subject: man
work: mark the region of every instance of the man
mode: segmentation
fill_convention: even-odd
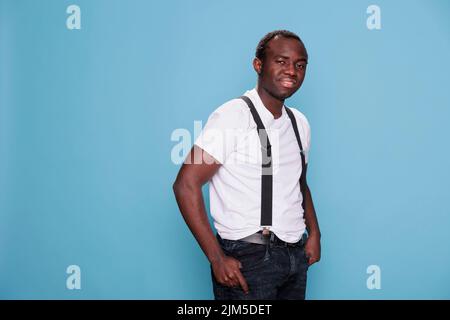
[[[258,45],[252,65],[258,76],[257,88],[246,92],[244,97],[231,100],[214,111],[181,168],[173,187],[179,208],[188,226],[211,264],[214,294],[216,299],[305,299],[306,275],[309,266],[320,260],[320,232],[310,191],[306,181],[307,162],[310,145],[310,128],[306,117],[298,111],[284,106],[284,101],[298,90],[304,80],[308,57],[304,44],[296,34],[285,30],[268,33]],[[206,182],[210,182],[210,209],[218,233],[215,237],[208,221],[201,189]],[[308,235],[307,241],[304,236],[306,228]]]

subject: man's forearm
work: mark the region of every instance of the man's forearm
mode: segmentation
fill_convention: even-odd
[[[220,261],[225,256],[210,226],[205,207],[201,187],[200,185],[191,184],[182,182],[176,181],[173,188],[178,205],[183,217],[192,233],[210,262]]]
[[[304,213],[305,222],[309,236],[314,236],[320,238],[321,236],[320,230],[317,218],[315,211],[313,202],[310,190],[307,184],[306,183],[303,189]]]

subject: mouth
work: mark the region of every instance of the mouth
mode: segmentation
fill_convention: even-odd
[[[279,80],[279,81],[282,86],[286,88],[294,88],[296,86],[297,82],[296,80],[289,78],[283,78]]]

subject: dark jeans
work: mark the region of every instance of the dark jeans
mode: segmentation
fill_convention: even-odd
[[[305,298],[308,265],[302,242],[294,246],[286,246],[279,241],[271,242],[270,245],[265,245],[249,243],[237,240],[229,240],[223,239],[217,236],[219,242],[225,254],[233,257],[239,260],[242,265],[241,271],[249,287],[249,293],[245,294],[241,287],[229,287],[219,284],[216,280],[211,269],[214,295],[216,300],[263,300],[268,299],[273,300],[277,299],[304,300]]]

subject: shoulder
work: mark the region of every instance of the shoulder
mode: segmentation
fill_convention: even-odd
[[[243,100],[239,98],[235,98],[226,102],[214,110],[208,118],[208,122],[214,122],[222,127],[239,128],[246,129],[250,126],[249,117],[251,115],[246,104]]]
[[[215,113],[223,115],[233,116],[237,116],[247,114],[248,112],[248,108],[246,104],[243,100],[239,98],[235,98],[226,102],[214,110],[213,114]]]

